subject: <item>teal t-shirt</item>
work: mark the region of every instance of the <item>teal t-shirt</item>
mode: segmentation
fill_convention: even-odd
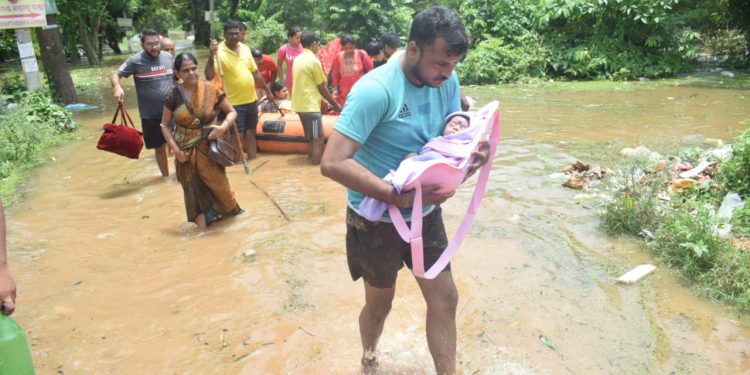
[[[459,82],[455,72],[439,88],[417,87],[407,80],[400,66],[399,59],[394,60],[368,73],[355,84],[347,97],[346,104],[335,126],[336,130],[362,145],[354,155],[355,160],[376,175],[382,178],[392,170],[396,170],[407,153],[417,153],[431,138],[441,135],[444,128],[444,119],[448,114],[460,110],[460,93]],[[348,188],[348,203],[356,212],[364,196],[356,191]],[[401,210],[403,215],[408,218],[411,214],[410,210]],[[432,210],[431,206],[425,208],[425,213]]]

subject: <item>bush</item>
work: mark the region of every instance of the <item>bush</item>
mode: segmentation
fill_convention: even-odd
[[[722,30],[717,31],[714,35],[706,38],[705,42],[705,46],[710,50],[712,54],[723,60],[721,64],[724,68],[731,69],[745,69],[750,68],[750,58],[748,55],[748,41],[741,33],[735,30]]]
[[[526,36],[526,42],[518,46],[511,45],[498,38],[490,38],[479,43],[474,49],[470,50],[466,58],[458,68],[458,73],[461,78],[461,82],[467,84],[492,84],[500,82],[511,82],[528,81],[534,78],[544,78],[547,62],[548,53],[534,36]]]
[[[677,207],[666,214],[660,221],[659,227],[654,234],[655,239],[649,245],[660,259],[669,265],[680,270],[689,280],[698,281],[700,277],[713,269],[717,266],[720,254],[732,251],[731,242],[719,236],[716,229],[718,223],[714,214],[715,207],[701,202],[692,210],[687,207]]]
[[[625,167],[619,179],[611,182],[620,187],[613,194],[613,199],[606,204],[602,213],[602,224],[607,231],[612,234],[628,234],[638,236],[644,235],[644,231],[651,233],[657,229],[658,224],[662,218],[666,206],[657,197],[659,193],[664,190],[664,186],[669,178],[668,173],[662,170],[647,174],[642,171],[649,169],[652,163],[645,158],[633,160],[631,164]]]
[[[0,95],[0,139],[4,140],[0,144],[0,195],[7,199],[14,194],[17,185],[21,183],[26,171],[39,162],[39,157],[43,151],[68,139],[65,135],[78,128],[70,113],[60,106],[52,102],[50,97],[40,92],[18,92],[13,95]]]
[[[720,177],[723,184],[729,191],[734,191],[747,200],[750,195],[750,130],[745,130],[736,140],[735,144],[733,145],[732,158],[721,165],[720,172]]]

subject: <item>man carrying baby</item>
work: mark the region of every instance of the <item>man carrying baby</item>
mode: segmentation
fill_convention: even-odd
[[[348,265],[353,280],[364,278],[365,304],[358,318],[363,351],[361,361],[365,374],[377,367],[375,351],[394,297],[397,274],[404,264],[411,268],[410,245],[402,240],[389,220],[371,222],[359,215],[357,208],[365,195],[393,204],[401,208],[405,217],[411,217],[410,209],[415,194],[413,190],[400,193],[382,179],[390,170],[396,169],[406,154],[416,152],[432,138],[443,133],[445,116],[460,109],[460,88],[454,69],[466,52],[468,44],[463,23],[454,11],[441,7],[432,7],[417,14],[413,21],[406,52],[362,78],[354,86],[323,155],[321,170],[322,174],[348,187],[347,233],[346,240]],[[456,370],[456,310],[458,294],[449,265],[434,280],[416,278],[427,305],[426,328],[428,345],[437,374],[454,374]],[[425,186],[422,191],[423,203],[423,235],[425,267],[430,267],[438,258],[448,243],[439,205],[454,194],[438,194],[439,186]],[[469,171],[474,171],[486,162],[489,146],[483,142]]]

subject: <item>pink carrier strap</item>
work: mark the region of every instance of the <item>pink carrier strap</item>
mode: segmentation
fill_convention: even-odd
[[[474,222],[481,201],[485,193],[495,153],[500,137],[500,112],[495,105],[494,112],[490,118],[491,131],[489,138],[490,147],[487,163],[481,168],[474,192],[466,213],[455,235],[437,261],[429,269],[425,271],[424,262],[422,232],[422,189],[419,183],[415,184],[415,196],[412,209],[411,227],[410,229],[397,207],[390,204],[388,208],[391,220],[400,236],[406,242],[411,244],[412,270],[415,276],[427,279],[433,279],[445,268],[457,251]]]

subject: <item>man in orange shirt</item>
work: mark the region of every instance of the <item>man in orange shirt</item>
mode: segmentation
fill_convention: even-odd
[[[252,56],[265,83],[270,86],[272,82],[276,81],[277,75],[277,66],[272,57],[262,53],[258,48],[253,48],[251,51]],[[255,86],[257,97],[261,99],[263,92],[259,82],[255,82]]]

